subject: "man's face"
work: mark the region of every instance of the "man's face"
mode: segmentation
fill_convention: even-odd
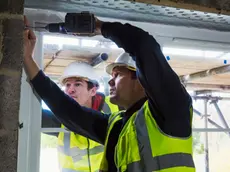
[[[65,93],[71,97],[81,105],[83,106],[87,106],[90,101],[91,101],[93,96],[95,96],[96,92],[96,87],[94,87],[90,89],[88,89],[88,83],[84,80],[80,78],[67,78],[64,85],[65,87]]]
[[[111,103],[123,106],[129,102],[132,94],[136,94],[133,92],[133,88],[135,84],[135,79],[132,79],[132,73],[125,67],[115,67],[112,72],[112,78],[109,82],[110,88],[110,99]]]

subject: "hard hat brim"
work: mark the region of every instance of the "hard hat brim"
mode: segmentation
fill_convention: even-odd
[[[88,80],[90,79],[80,76],[74,75],[70,75],[65,77],[60,77],[59,82],[63,87],[65,83],[65,81],[66,79],[71,78],[78,78],[86,81],[87,82],[91,82],[96,85],[99,86],[99,83],[96,81]]]
[[[128,67],[126,64],[122,63],[112,63],[106,66],[106,72],[111,75],[112,74],[112,70],[116,67],[121,66]]]

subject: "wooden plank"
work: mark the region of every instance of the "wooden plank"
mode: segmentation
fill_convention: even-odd
[[[76,61],[81,61],[90,62],[92,59],[93,58],[88,56],[87,58],[83,57],[63,56],[59,55],[50,65],[57,66],[66,66],[70,63]],[[120,53],[113,53],[115,54],[111,54],[106,62],[108,65],[108,63],[112,63],[117,57]],[[45,56],[44,61],[44,65],[45,67],[52,58],[52,56],[48,57],[49,56]]]
[[[55,67],[55,66],[60,67],[58,66],[67,67],[70,63],[75,62],[78,60],[74,60],[70,59],[72,60],[66,59],[56,59],[50,64],[51,68],[52,66]]]
[[[176,72],[176,73],[178,76],[185,75],[196,72],[199,70],[192,68],[184,68],[176,67],[172,69]]]
[[[207,84],[211,84],[226,85],[230,85],[230,74],[226,75],[226,74],[222,75],[219,75],[203,78],[192,81],[190,83]],[[45,73],[48,75],[56,75],[61,76],[65,68],[64,66],[50,66],[46,68]],[[192,69],[185,70],[187,69],[180,68],[176,68],[174,69],[178,75],[182,75],[183,74],[193,72],[191,73],[195,72],[190,70]],[[103,75],[105,75],[104,66],[104,65],[99,66],[101,67],[96,68],[97,73],[102,76]]]
[[[230,80],[230,73],[225,73],[223,74],[217,75],[214,77],[221,79],[226,79]]]
[[[169,61],[168,60],[169,65],[173,68],[177,67],[178,68],[188,68],[197,69],[197,71],[205,70],[208,69],[218,67],[223,65],[223,60],[217,60],[213,61],[205,60],[186,60],[178,59],[174,59]],[[75,60],[80,60],[84,59],[84,61],[90,60],[93,58],[89,57],[85,58],[84,57],[70,56],[62,56],[60,55],[56,58],[58,59]],[[111,63],[118,57],[119,53],[115,53],[110,55],[108,60],[106,61],[109,63]],[[52,59],[52,56],[49,57],[45,56],[45,59]]]
[[[208,69],[210,69],[206,67],[202,67],[202,64],[199,64],[199,66],[194,66],[192,65],[190,66],[186,64],[184,64],[184,66],[182,61],[179,63],[175,63],[170,65],[173,69],[179,76],[184,75],[185,75],[201,71]],[[60,58],[56,59],[50,64],[50,68],[51,66],[53,71],[54,71],[56,66],[58,67],[60,66],[65,67],[72,62],[77,61],[76,59],[58,59]],[[110,63],[112,63],[107,61],[98,66],[99,67],[103,67],[103,68]],[[44,64],[46,64],[51,60],[49,59],[45,59],[44,62]],[[212,65],[212,67],[219,66],[217,65]],[[87,59],[83,59],[85,60],[86,63],[87,61]],[[82,59],[79,60],[82,61]]]
[[[65,67],[61,66],[57,66],[53,67],[52,66],[48,66],[45,70],[44,72],[50,75],[61,75],[64,71]]]
[[[85,59],[57,59],[53,60],[53,62],[49,65],[52,66],[60,66],[67,67],[70,63],[75,62],[81,62],[79,61],[89,62],[89,60]]]
[[[221,59],[198,59],[189,57],[173,56],[168,62],[169,64],[173,69],[179,76],[193,73],[213,68],[224,65],[223,64],[223,60]],[[86,62],[92,59],[92,54],[96,55],[92,53],[84,54],[85,52],[66,51],[66,49],[64,52],[60,53],[56,59],[45,69],[45,73],[49,75],[54,75],[61,76],[66,66],[72,62],[77,61],[86,61]],[[217,75],[215,76],[198,79],[196,80],[190,82],[192,83],[207,84],[212,84],[216,83],[224,85],[230,85],[230,74],[220,74],[222,75]],[[105,62],[101,63],[100,65],[96,67],[96,70],[99,75],[105,75],[105,71],[104,69],[106,65],[114,61],[123,51],[123,50],[118,49],[120,50],[112,51],[109,55],[109,59]],[[46,54],[45,57],[44,61],[44,65],[47,65],[48,63],[52,58],[52,54]]]
[[[219,76],[209,76],[211,77],[207,77],[199,79],[197,79],[189,82],[192,83],[196,83],[209,84],[213,84],[226,85],[230,85],[230,79],[226,78],[219,78]]]
[[[49,64],[52,59],[48,59],[44,58],[43,61],[43,66],[47,66],[48,62]]]
[[[168,61],[168,62],[172,68],[176,67],[193,68],[199,70],[204,70],[214,68],[220,66],[224,65],[223,64],[223,60],[221,59],[201,59],[201,60],[189,58],[190,59],[182,58],[178,58],[177,57],[173,58],[174,59]]]

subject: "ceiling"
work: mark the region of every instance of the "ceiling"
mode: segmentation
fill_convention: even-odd
[[[28,8],[52,10],[63,12],[74,12],[89,11],[101,17],[105,17],[135,21],[154,23],[169,25],[202,28],[223,31],[230,31],[230,16],[223,14],[229,14],[230,6],[228,1],[224,0],[213,1],[209,0],[204,1],[194,0],[181,0],[179,1],[173,0],[110,0],[25,0],[25,7]],[[144,3],[138,3],[140,2],[146,2]]]
[[[101,44],[89,45],[81,45],[79,42],[79,45],[67,45],[68,43],[67,41],[65,45],[63,40],[59,40],[53,41],[53,44],[47,43],[44,44],[44,69],[45,73],[55,78],[60,77],[66,66],[72,62],[77,61],[84,61],[89,63],[101,53],[107,53],[109,57],[108,60],[101,63],[95,67],[96,70],[100,76],[107,76],[104,69],[106,65],[114,61],[123,51],[124,49],[107,47],[105,46],[111,42],[102,42]],[[165,53],[166,59],[170,65],[178,75],[178,76],[182,77],[187,75],[212,69],[224,66],[228,66],[228,59],[230,60],[230,58],[222,58],[218,57],[224,54],[224,51],[220,52],[218,51],[221,55],[218,54],[214,57],[208,57],[188,55],[184,55]],[[190,89],[201,90],[205,89],[216,90],[229,90],[230,80],[229,81],[230,74],[227,73],[203,77],[205,76],[201,75],[191,80],[185,81]],[[76,37],[72,39],[77,39],[77,41],[85,40],[86,39]],[[193,85],[191,84],[201,84],[206,85],[205,88],[203,86]],[[190,51],[196,51],[195,49]],[[193,86],[191,89],[191,85]],[[62,43],[62,45],[59,44]],[[163,50],[164,53],[164,47]]]
[[[223,71],[223,68],[218,69],[222,74],[217,74],[213,71],[211,76],[203,76],[208,70],[219,67],[230,65],[230,57],[220,58],[224,54],[230,53],[230,30],[228,24],[229,16],[222,16],[227,19],[222,25],[219,19],[216,23],[212,21],[216,28],[212,27],[209,22],[200,20],[204,23],[195,28],[194,23],[199,21],[192,20],[193,25],[186,25],[190,23],[183,22],[183,26],[167,23],[162,24],[162,22],[152,23],[124,20],[118,19],[117,15],[113,18],[107,18],[110,16],[99,17],[99,19],[107,21],[119,21],[123,23],[128,22],[141,28],[147,31],[155,37],[162,47],[166,47],[184,49],[207,51],[215,51],[222,52],[221,56],[212,57],[196,56],[194,53],[181,55],[173,53],[165,54],[165,56],[169,56],[168,61],[171,66],[180,77],[191,74],[204,71],[198,75],[200,76],[187,81],[186,80],[186,85],[189,89],[198,90],[211,90],[230,91],[230,83],[228,70]],[[124,50],[111,47],[104,48],[100,46],[93,47],[76,45],[69,45],[62,42],[61,46],[55,40],[53,45],[49,44],[44,44],[44,68],[45,72],[54,78],[58,78],[68,64],[74,61],[85,61],[90,62],[101,53],[106,53],[109,55],[109,59],[96,67],[97,72],[101,75],[105,75],[104,70],[105,65],[115,60],[118,55]],[[58,8],[59,12],[50,10],[44,10],[43,6],[43,10],[39,9],[26,8],[25,13],[34,24],[36,26],[44,25],[51,22],[58,22],[63,21],[65,14]],[[98,41],[104,45],[111,45],[110,41],[100,36],[89,38]],[[86,38],[80,37],[73,37],[79,40]],[[170,18],[174,23],[174,19],[179,16]],[[67,1],[73,3],[80,1]],[[125,14],[124,19],[129,19]],[[48,34],[44,30],[38,30]],[[53,3],[54,6],[59,3]]]

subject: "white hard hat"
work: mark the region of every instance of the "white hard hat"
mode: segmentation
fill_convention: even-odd
[[[113,69],[114,69],[114,67],[120,66],[124,66],[131,70],[136,71],[136,64],[132,57],[127,53],[125,53],[127,52],[123,53],[116,59],[114,63],[109,64],[106,68],[106,72],[109,74],[111,74]]]
[[[72,62],[74,63],[70,63],[65,69],[62,75],[59,80],[62,85],[64,85],[65,80],[68,78],[75,77],[79,78],[83,78],[85,80],[89,82],[91,82],[97,86],[99,86],[98,81],[99,81],[99,77],[97,76],[95,71],[94,70],[92,66],[84,62]]]

